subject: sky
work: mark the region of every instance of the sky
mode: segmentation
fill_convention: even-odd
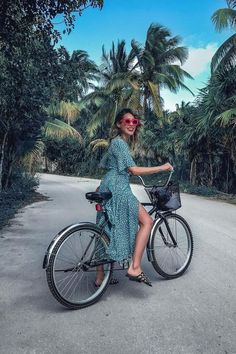
[[[189,56],[183,68],[193,76],[195,80],[185,80],[185,84],[197,95],[199,89],[205,86],[210,76],[210,65],[211,59],[217,49],[231,34],[229,30],[226,30],[221,33],[217,33],[211,20],[211,16],[217,9],[226,7],[226,0],[104,0],[104,5],[102,10],[90,8],[86,9],[81,16],[77,16],[75,27],[69,35],[63,35],[59,44],[64,46],[71,52],[78,49],[87,51],[91,59],[95,61],[98,66],[101,62],[102,48],[104,44],[106,51],[109,51],[113,40],[116,44],[119,40],[125,40],[127,51],[130,51],[130,43],[132,39],[137,40],[140,44],[144,45],[148,28],[153,23],[158,23],[168,28],[174,36],[178,35],[183,39],[180,45],[186,46],[189,50]],[[194,97],[188,91],[182,90],[175,94],[171,93],[167,90],[163,89],[160,94],[164,100],[165,109],[175,110],[175,104],[182,101],[189,102],[193,101]],[[59,23],[56,28],[61,30],[63,25]]]

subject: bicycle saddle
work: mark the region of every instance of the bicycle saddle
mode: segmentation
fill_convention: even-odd
[[[101,203],[108,200],[112,197],[112,193],[110,192],[90,192],[86,193],[86,199],[90,200],[88,201],[93,201],[97,203]]]

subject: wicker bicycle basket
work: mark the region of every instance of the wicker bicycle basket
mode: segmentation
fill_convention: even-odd
[[[170,210],[176,210],[180,208],[181,206],[181,201],[179,188],[179,184],[175,182],[170,181],[167,186],[155,186],[151,189],[149,190],[149,194],[152,200],[153,204],[157,206],[158,209],[163,211]]]

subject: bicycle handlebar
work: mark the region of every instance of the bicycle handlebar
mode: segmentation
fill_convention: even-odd
[[[147,185],[145,184],[143,179],[142,177],[138,175],[137,177],[141,180],[142,185],[147,188],[154,187],[151,185]],[[174,172],[174,170],[173,170],[169,172],[169,175],[167,180],[165,184],[164,185],[164,186],[168,185],[169,181],[170,182],[172,175]]]

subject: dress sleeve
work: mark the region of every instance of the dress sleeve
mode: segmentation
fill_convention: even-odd
[[[115,158],[117,163],[118,171],[121,172],[125,170],[130,167],[136,166],[136,165],[131,155],[130,150],[128,145],[124,140],[120,139],[114,139],[111,143],[111,151]]]

